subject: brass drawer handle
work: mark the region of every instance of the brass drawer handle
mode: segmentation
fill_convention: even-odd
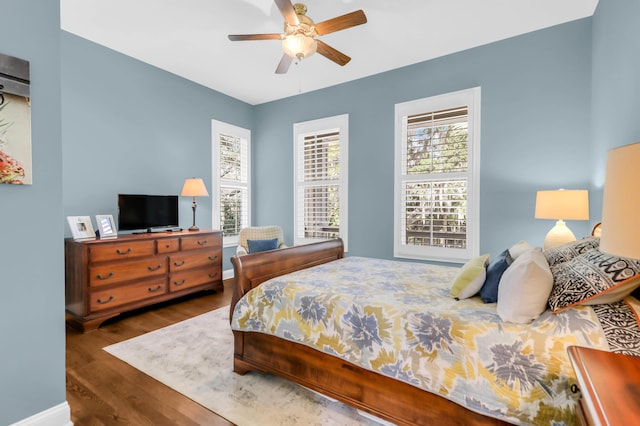
[[[162,266],[163,265],[159,264],[155,267],[151,266],[148,266],[148,270],[151,271],[155,271],[159,270]]]
[[[179,266],[183,266],[184,265],[186,261],[184,259],[180,262],[176,261],[174,261],[174,266],[179,267]]]
[[[218,272],[214,272],[216,273],[211,274],[213,273],[209,273],[208,276],[211,278],[213,278],[217,276],[218,274]]]
[[[106,304],[110,302],[114,299],[114,296],[112,294],[108,299],[103,301],[101,298],[99,298],[97,299],[97,303],[102,304]]]
[[[199,245],[203,245],[207,244],[208,239],[207,241],[206,239],[204,240],[198,240],[197,243]]]
[[[132,248],[130,247],[125,251],[120,250],[120,248],[117,248],[116,252],[120,255],[124,255],[128,254],[132,252]]]
[[[213,256],[208,256],[208,259],[211,261],[215,261],[218,257],[218,255],[214,255],[216,256],[211,257]]]
[[[149,292],[154,293],[162,289],[162,285],[156,285],[158,286],[154,289],[149,287],[148,290]]]
[[[179,282],[175,281],[172,283],[176,286],[181,286],[187,281],[184,279]]]
[[[104,276],[101,274],[97,274],[97,278],[101,280],[105,280],[111,278],[114,274],[113,272],[109,272],[106,276]]]

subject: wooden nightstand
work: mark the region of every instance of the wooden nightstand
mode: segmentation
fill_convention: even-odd
[[[583,347],[571,346],[568,350],[569,357],[576,375],[581,394],[580,404],[578,408],[578,424],[589,425],[607,425],[640,424],[640,357],[630,356]]]

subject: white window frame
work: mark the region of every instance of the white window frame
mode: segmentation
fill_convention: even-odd
[[[298,245],[321,241],[321,239],[304,237],[304,231],[298,228],[304,225],[304,221],[300,220],[303,214],[304,203],[299,198],[299,190],[306,184],[298,179],[302,164],[300,144],[303,144],[306,135],[331,131],[338,131],[340,135],[340,168],[339,191],[340,227],[339,236],[343,241],[345,252],[348,248],[348,168],[349,114],[341,115],[298,123],[294,123],[293,129],[294,167],[294,244]]]
[[[215,229],[222,229],[220,208],[221,198],[221,188],[232,186],[246,189],[247,194],[245,218],[247,223],[242,226],[251,226],[251,131],[247,129],[212,119],[212,216],[212,224]],[[241,165],[241,167],[246,167],[246,174],[247,178],[246,182],[225,182],[220,179],[220,134],[228,135],[240,138],[243,142],[243,149],[246,149],[246,164]],[[223,236],[223,246],[227,247],[238,245],[238,236]]]
[[[479,251],[480,159],[480,118],[481,92],[480,87],[476,87],[451,93],[395,104],[395,171],[394,194],[394,256],[400,258],[461,263],[479,255]],[[407,117],[412,115],[458,107],[466,104],[468,108],[468,167],[466,173],[457,173],[457,177],[464,176],[467,180],[467,224],[466,249],[447,248],[404,244],[403,239],[404,233],[402,193],[403,184],[416,178],[403,172],[403,151],[407,137],[406,130]]]

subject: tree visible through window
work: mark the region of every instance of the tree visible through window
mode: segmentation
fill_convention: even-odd
[[[223,231],[224,244],[228,246],[237,243],[239,230],[250,225],[250,197],[249,160],[250,134],[248,130],[240,128],[223,123],[214,121],[213,126],[214,141],[213,145],[214,161],[214,176],[213,183],[218,185],[214,207],[214,225]],[[220,206],[217,210],[215,205]]]
[[[397,140],[396,177],[396,200],[398,207],[396,214],[396,256],[424,259],[451,260],[464,260],[477,250],[477,240],[471,231],[476,229],[477,215],[475,205],[477,184],[476,169],[472,161],[472,154],[479,141],[472,126],[474,122],[474,101],[473,96],[461,97],[459,91],[448,99],[444,96],[397,105],[396,123],[402,127],[395,132],[401,137]],[[398,109],[402,110],[402,115],[398,116]]]
[[[298,123],[294,126],[295,144],[295,171],[296,181],[295,214],[296,244],[318,240],[341,237],[345,240],[346,226],[346,203],[347,143],[348,139],[347,126],[347,115],[303,123]]]

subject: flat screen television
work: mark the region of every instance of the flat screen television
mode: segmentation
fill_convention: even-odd
[[[145,230],[151,233],[153,228],[174,228],[178,226],[178,195],[148,195],[126,194],[118,194],[118,229],[124,231]]]

